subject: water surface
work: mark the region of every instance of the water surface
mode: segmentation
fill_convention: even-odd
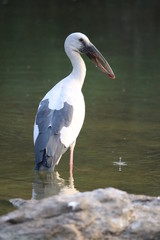
[[[16,1],[1,1],[0,8],[0,98],[1,105],[0,117],[0,214],[6,213],[13,208],[8,199],[13,198],[22,198],[26,199],[35,198],[40,199],[44,197],[66,192],[71,193],[78,191],[88,191],[96,188],[115,187],[135,194],[159,195],[160,177],[159,171],[160,165],[160,72],[159,64],[160,60],[160,28],[159,1],[135,1],[131,4],[127,1],[100,1],[92,1],[92,4],[78,1],[41,1],[37,4],[32,1]],[[86,116],[83,128],[78,138],[75,150],[73,179],[69,178],[69,151],[64,155],[56,169],[55,173],[34,173],[34,152],[32,136],[34,118],[39,102],[49,89],[61,79],[71,72],[71,67],[63,49],[63,43],[66,36],[73,31],[80,31],[86,33],[92,41],[108,60],[116,75],[116,80],[111,80],[104,75],[85,57],[87,68],[87,76],[83,88],[86,104]],[[121,158],[126,164],[119,172],[119,166],[113,164]]]

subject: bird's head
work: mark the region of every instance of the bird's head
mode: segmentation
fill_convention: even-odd
[[[114,80],[115,76],[111,68],[106,60],[103,56],[98,50],[90,41],[87,36],[81,33],[77,32],[75,33],[73,33],[68,36],[65,41],[65,49],[67,53],[69,49],[70,50],[83,54],[87,55],[98,68],[107,75]]]

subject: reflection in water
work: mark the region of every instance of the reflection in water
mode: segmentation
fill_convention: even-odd
[[[52,172],[44,171],[42,172],[35,172],[35,178],[33,183],[32,194],[32,199],[42,199],[53,195],[64,194],[72,194],[78,192],[74,186],[74,180],[73,176],[70,176],[68,183],[68,185],[63,178],[61,178],[58,172]]]

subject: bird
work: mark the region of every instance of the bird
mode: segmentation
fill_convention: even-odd
[[[57,83],[44,97],[40,102],[35,119],[33,135],[35,154],[35,170],[40,170],[47,169],[53,171],[55,167],[59,162],[63,154],[70,148],[70,159],[69,163],[70,167],[70,173],[72,173],[73,167],[73,156],[76,140],[79,134],[83,124],[85,116],[85,103],[82,88],[86,74],[86,66],[82,57],[80,56],[83,54],[87,56],[98,68],[110,78],[114,80],[115,76],[110,66],[98,49],[94,46],[85,34],[78,32],[74,32],[67,36],[64,43],[64,49],[73,67],[71,73],[66,77]]]

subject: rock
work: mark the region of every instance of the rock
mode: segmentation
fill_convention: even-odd
[[[15,199],[10,199],[9,202],[12,203],[16,208],[17,206],[17,208],[22,206],[26,204],[28,202],[33,201],[35,200],[26,200],[19,198]]]
[[[156,240],[160,239],[160,199],[158,198],[143,196],[137,196],[112,188],[105,189],[98,189],[91,192],[78,193],[71,195],[54,196],[41,200],[37,200],[25,201],[19,200],[20,205],[19,209],[0,218],[0,240],[9,239],[64,239],[71,240],[104,239],[121,240],[130,239],[139,240],[144,239],[149,240],[153,239]]]

